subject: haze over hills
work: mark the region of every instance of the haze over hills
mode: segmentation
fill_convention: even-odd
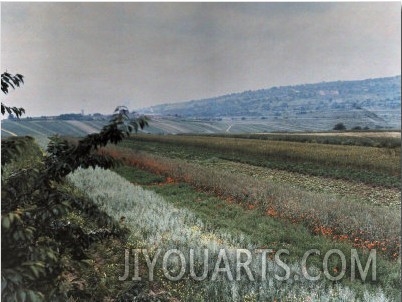
[[[401,76],[372,79],[357,81],[348,81],[326,82],[293,86],[285,86],[230,94],[212,98],[172,104],[166,104],[154,106],[140,110],[141,113],[165,116],[177,116],[187,118],[225,118],[229,117],[260,118],[268,120],[277,120],[284,119],[293,121],[299,119],[314,119],[318,121],[339,119],[351,126],[360,126],[392,128],[401,128]]]
[[[135,111],[151,116],[150,128],[145,128],[145,132],[162,134],[193,133],[252,133],[286,131],[290,132],[305,131],[331,131],[336,123],[343,123],[349,130],[357,127],[368,129],[401,129],[401,76],[383,78],[371,79],[359,81],[342,81],[280,87],[235,93],[207,99],[190,101],[181,103],[157,105]],[[2,120],[2,136],[17,135],[31,135],[35,136],[41,134],[48,136],[57,133],[63,135],[83,135],[94,132],[99,131],[108,120],[109,116],[98,114],[91,115],[73,114],[61,114],[55,117],[27,118],[19,120]]]

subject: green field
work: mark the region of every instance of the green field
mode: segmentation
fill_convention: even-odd
[[[331,131],[333,127],[339,120],[331,117],[306,119],[262,119],[255,117],[249,117],[245,119],[238,117],[222,119],[218,118],[204,119],[173,117],[166,117],[150,116],[151,124],[142,132],[156,134],[194,134],[228,136],[245,138],[250,137],[260,139],[291,140],[295,141],[306,140],[328,143],[359,144],[370,146],[394,146],[400,140],[400,129],[389,128],[357,131],[335,132]],[[43,135],[47,136],[56,134],[71,136],[81,136],[102,128],[107,121],[97,120],[80,120],[73,121],[63,120],[34,118],[36,119],[6,120],[1,121],[3,137],[15,135]],[[329,136],[315,135],[318,130],[322,135],[323,131],[329,131]],[[338,139],[339,134],[349,134],[347,139]],[[388,136],[399,134],[396,139]],[[303,138],[294,136],[303,134]],[[313,133],[311,137],[305,133]]]
[[[69,176],[67,182],[56,189],[77,201],[87,203],[92,209],[124,227],[125,235],[94,242],[85,249],[85,265],[74,259],[75,249],[73,245],[61,253],[64,263],[61,283],[72,301],[84,301],[91,297],[97,301],[107,300],[128,301],[137,299],[149,301],[400,301],[400,160],[400,148],[392,139],[390,144],[384,137],[370,136],[370,144],[361,143],[362,139],[338,136],[329,143],[319,135],[308,134],[305,141],[295,134],[252,135],[248,136],[155,135],[137,134],[117,145],[99,150],[121,160],[123,164],[110,171],[99,169],[80,169]],[[124,252],[144,249],[155,256],[158,250],[164,252],[174,249],[184,255],[184,262],[190,263],[189,249],[196,250],[195,266],[198,277],[202,274],[205,261],[201,256],[203,250],[208,249],[207,276],[202,282],[191,278],[187,265],[183,279],[173,281],[165,276],[179,275],[178,260],[173,257],[166,262],[169,268],[168,274],[163,268],[165,261],[161,256],[155,261],[154,280],[149,282],[150,274],[148,261],[141,254],[138,265],[142,279],[119,281],[124,272]],[[243,273],[240,279],[228,280],[228,271],[222,269],[215,281],[211,279],[222,250],[227,251],[228,270],[236,277],[237,249],[248,250],[253,259],[250,265],[256,280],[252,281]],[[81,210],[72,210],[61,219],[80,226],[90,234],[106,227]],[[40,153],[26,153],[20,161],[5,167],[3,175],[6,180],[17,171],[29,167]],[[313,249],[320,252],[310,257],[306,263],[308,275],[321,276],[318,280],[309,280],[304,276],[302,260],[306,252]],[[260,249],[267,249],[268,281],[262,280]],[[352,268],[352,250],[355,252],[363,268]],[[326,254],[334,250],[345,256],[344,261],[336,254],[324,261]],[[280,257],[285,266],[279,266],[274,255],[283,250],[287,250]],[[338,280],[330,280],[326,274],[342,277]],[[43,287],[44,292],[50,295],[52,288]],[[375,265],[372,258],[375,249]],[[38,126],[35,131],[43,133]],[[88,129],[96,125],[87,124]]]
[[[97,130],[98,132],[104,124],[104,122],[88,121],[70,121],[37,119],[37,120],[22,119],[20,120],[2,120],[2,137],[5,137],[17,135],[22,136],[22,135],[37,136],[51,136],[56,134],[70,136],[83,136],[89,133],[88,126]]]
[[[330,143],[320,136],[309,135],[302,139],[297,135],[273,134],[266,137],[259,135],[217,136],[188,135],[168,136],[136,135],[125,141],[117,148],[107,148],[105,152],[123,160],[125,165],[115,170],[131,182],[142,186],[162,196],[173,205],[190,211],[207,224],[208,229],[220,233],[245,236],[257,246],[269,246],[276,250],[286,247],[291,250],[290,262],[299,260],[307,248],[313,247],[319,250],[340,249],[348,250],[355,248],[367,256],[368,250],[375,249],[385,268],[394,263],[400,263],[400,147],[395,140],[372,136],[369,144],[361,143],[365,137],[358,137],[351,142],[352,137],[337,136]],[[388,268],[384,270],[384,281],[396,284],[400,272],[386,272]],[[340,284],[350,287],[359,296],[362,292],[361,284],[344,280]],[[395,276],[394,282],[388,279],[391,275]]]
[[[202,134],[205,136],[215,137],[232,138],[255,139],[263,140],[296,142],[309,143],[316,143],[336,145],[349,145],[362,146],[379,147],[396,148],[401,146],[401,138],[400,131],[395,131],[391,132],[385,131],[378,131],[374,132],[370,131],[347,131],[341,132],[327,131],[329,132],[311,133],[295,132],[269,133],[257,134],[253,133],[233,134]]]
[[[158,149],[158,153],[171,157],[194,159],[206,159],[214,157],[227,160],[251,164],[257,166],[294,172],[302,174],[341,179],[376,185],[400,188],[400,147],[386,148],[355,146],[332,144],[306,143],[290,141],[248,139],[228,137],[192,136],[156,136],[138,135],[133,138],[124,142],[122,146],[145,151],[154,151]]]

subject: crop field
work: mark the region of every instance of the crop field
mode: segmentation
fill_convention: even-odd
[[[286,261],[291,275],[301,275],[302,268],[298,262],[304,249],[314,248],[323,250],[338,249],[346,253],[352,246],[345,241],[336,242],[323,236],[313,236],[302,226],[296,224],[292,225],[273,217],[262,215],[255,209],[247,210],[237,204],[228,204],[220,198],[198,191],[183,183],[175,183],[168,179],[126,167],[116,170],[128,180],[124,181],[114,173],[100,169],[76,171],[70,178],[73,184],[83,191],[106,212],[117,220],[124,215],[126,225],[133,231],[128,246],[150,250],[153,255],[160,250],[178,249],[185,257],[185,262],[189,263],[188,249],[194,249],[198,256],[206,248],[211,254],[207,264],[209,276],[213,275],[212,269],[215,265],[212,260],[217,258],[221,250],[227,251],[229,263],[235,263],[236,256],[235,250],[240,248],[255,251],[268,246],[274,251],[285,247],[290,251]],[[257,279],[253,281],[244,278],[233,280],[222,279],[197,281],[187,278],[173,282],[166,279],[166,272],[156,269],[153,273],[159,290],[154,293],[173,300],[194,301],[262,301],[272,300],[291,301],[355,301],[359,300],[384,301],[397,299],[398,268],[392,265],[392,261],[377,256],[377,273],[379,282],[375,284],[349,281],[332,283],[322,280],[313,282],[308,280],[286,281],[271,280],[266,282]],[[283,273],[269,257],[267,261],[271,270],[279,275]],[[311,264],[311,274],[316,274],[322,267],[318,260]],[[205,265],[205,258],[199,257],[195,258],[196,268]],[[256,272],[262,266],[259,257],[251,265]],[[330,272],[336,272],[340,264],[336,260],[330,264]],[[177,264],[172,260],[170,274],[177,275]],[[138,178],[144,188],[129,183]],[[359,251],[362,259],[368,254]],[[237,268],[233,265],[230,270],[235,272]]]
[[[400,147],[386,148],[358,146],[351,146],[336,144],[305,143],[290,141],[248,139],[228,137],[190,136],[161,136],[139,135],[125,142],[121,146],[147,151],[155,151],[171,157],[208,159],[214,157],[227,160],[294,172],[302,174],[341,179],[375,185],[400,188]]]
[[[374,132],[370,131],[357,131],[337,132],[331,131],[333,132],[323,132],[305,133],[301,132],[283,133],[268,133],[228,134],[209,134],[206,136],[220,137],[241,138],[278,141],[304,142],[340,145],[350,145],[363,146],[380,147],[395,148],[401,146],[401,131],[378,131]]]
[[[400,131],[385,128],[389,130],[369,130],[338,132],[324,132],[330,130],[340,121],[331,117],[325,118],[317,118],[305,119],[301,118],[293,119],[262,119],[254,117],[250,117],[243,119],[239,117],[235,118],[210,118],[204,119],[173,117],[165,117],[151,116],[152,123],[142,132],[156,134],[192,134],[197,133],[203,135],[213,135],[239,137],[245,138],[250,137],[260,139],[271,139],[271,138],[288,140],[291,135],[291,140],[295,140],[297,135],[303,136],[302,140],[306,140],[310,135],[306,134],[309,132],[314,134],[312,138],[318,142],[323,141],[350,144],[351,142],[370,146],[375,142],[375,146],[379,144],[391,145],[396,144],[400,141]],[[105,125],[106,121],[98,120],[85,120],[29,119],[23,119],[19,120],[1,120],[2,136],[5,137],[16,135],[52,135],[56,134],[72,136],[80,136],[98,131]],[[346,139],[338,139],[339,136],[347,136]]]
[[[400,253],[401,209],[400,175],[400,147],[395,143],[385,143],[382,137],[372,137],[369,145],[360,144],[360,137],[346,145],[338,138],[330,143],[316,139],[311,133],[306,141],[300,141],[297,135],[274,134],[275,138],[186,135],[165,136],[137,134],[114,146],[99,149],[100,153],[111,156],[122,162],[110,171],[98,168],[78,169],[67,177],[66,183],[60,185],[60,190],[74,199],[84,201],[97,212],[107,216],[124,231],[124,236],[106,238],[85,249],[86,265],[70,256],[64,259],[65,266],[60,283],[71,292],[70,301],[84,301],[89,297],[99,301],[200,301],[400,301],[401,257]],[[110,227],[93,220],[90,215],[74,210],[64,216],[62,221],[82,226],[90,235]],[[11,179],[17,169],[24,170],[41,153],[25,154],[24,160],[5,167],[3,177]],[[38,133],[39,143],[43,148],[46,144],[45,136]],[[87,124],[87,130],[95,125]],[[74,247],[68,249],[74,255]]]
[[[2,137],[27,135],[34,136],[51,136],[55,134],[73,136],[83,136],[90,133],[99,131],[105,123],[100,121],[74,121],[52,120],[30,120],[23,119],[15,121],[9,120],[2,120]]]
[[[313,249],[321,251],[321,256],[330,250],[336,249],[346,254],[346,263],[351,263],[350,250],[356,250],[361,257],[366,257],[375,249],[377,281],[367,282],[344,278],[334,283],[327,280],[297,282],[293,281],[268,283],[251,281],[244,279],[234,282],[222,279],[197,282],[188,278],[175,283],[166,281],[162,271],[156,273],[163,288],[180,300],[193,300],[208,301],[217,299],[231,301],[264,301],[268,300],[301,301],[353,300],[380,301],[399,299],[400,263],[400,208],[401,204],[400,181],[400,147],[396,143],[384,144],[384,139],[372,137],[370,146],[359,144],[360,137],[354,143],[344,144],[339,138],[331,143],[311,141],[312,135],[304,143],[293,137],[279,140],[218,136],[170,136],[136,135],[116,147],[109,147],[100,151],[122,160],[124,166],[114,169],[135,187],[141,186],[150,194],[156,194],[162,203],[172,208],[157,211],[154,218],[146,218],[142,225],[172,224],[163,217],[172,217],[171,211],[177,211],[174,221],[188,220],[184,225],[158,231],[143,231],[134,217],[129,222],[140,236],[145,233],[149,237],[140,239],[143,248],[159,246],[163,249],[176,248],[188,257],[185,253],[190,247],[207,248],[216,260],[220,247],[228,250],[229,263],[234,257],[232,249],[240,248],[254,250],[265,248],[275,251],[287,249],[290,255],[285,259],[290,268],[290,275],[300,275],[300,262],[306,250]],[[123,216],[128,217],[131,208],[142,217],[146,210],[136,210],[133,205],[127,205],[126,211],[116,207],[116,218]],[[98,187],[105,188],[107,183],[98,185],[83,185],[81,189],[89,193],[91,188],[100,195]],[[339,261],[332,259],[330,271],[335,274],[341,269]],[[323,272],[323,264],[314,260],[312,268]],[[113,205],[103,202],[102,205],[107,213]],[[353,270],[348,266],[343,270],[349,277]],[[143,198],[150,208],[152,198]],[[198,237],[194,234],[188,234],[189,230],[200,232]],[[205,238],[215,241],[212,248]],[[254,269],[261,263],[252,263]],[[107,176],[97,176],[99,180]],[[76,186],[82,182],[77,179]],[[175,230],[180,233],[180,239]]]

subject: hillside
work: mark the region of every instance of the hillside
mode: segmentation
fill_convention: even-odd
[[[387,78],[371,79],[360,81],[342,81],[294,86],[276,87],[254,91],[248,91],[207,99],[180,103],[159,105],[143,109],[137,110],[140,114],[145,114],[151,117],[150,127],[145,132],[158,134],[199,133],[241,133],[286,132],[307,132],[328,131],[333,129],[334,125],[341,122],[349,130],[355,127],[374,129],[401,129],[401,76]],[[82,116],[78,114],[62,114],[57,117],[32,118],[17,120],[3,120],[1,124],[3,137],[16,135],[47,136],[55,134],[78,136],[99,131],[108,119],[108,116]]]
[[[370,79],[359,81],[342,81],[292,86],[275,87],[267,89],[230,94],[212,98],[179,103],[158,105],[140,110],[140,113],[167,116],[173,116],[187,118],[226,118],[231,117],[261,119],[260,124],[268,124],[268,128],[275,128],[275,124],[294,124],[294,130],[298,130],[303,123],[308,129],[310,124],[319,124],[316,130],[328,130],[328,126],[333,124],[337,120],[343,122],[351,127],[358,126],[374,128],[401,128],[401,76],[384,78]]]

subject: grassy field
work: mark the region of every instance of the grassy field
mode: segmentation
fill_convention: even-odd
[[[401,147],[401,135],[400,131],[395,131],[391,132],[387,131],[378,131],[374,132],[370,131],[349,131],[337,132],[331,131],[333,132],[302,133],[263,133],[257,134],[253,133],[243,134],[208,134],[203,136],[221,137],[240,138],[279,141],[286,141],[308,143],[316,143],[340,145],[348,145],[393,148]]]
[[[44,136],[46,137],[58,134],[58,135],[73,136],[83,136],[90,133],[99,131],[104,125],[106,121],[81,121],[47,120],[32,120],[23,119],[19,120],[2,120],[1,124],[2,128],[2,137],[15,136],[22,136],[26,135],[33,136]]]
[[[301,258],[304,251],[311,246],[323,252],[333,248],[348,251],[354,248],[364,255],[375,249],[380,263],[376,270],[385,272],[382,278],[385,283],[376,282],[370,285],[371,289],[387,288],[387,292],[394,300],[400,277],[400,148],[393,144],[385,144],[385,139],[372,137],[369,146],[363,146],[358,139],[352,143],[344,143],[339,136],[332,143],[312,141],[312,135],[304,142],[295,135],[288,137],[279,134],[279,140],[273,138],[201,136],[150,136],[138,135],[122,143],[124,147],[110,148],[103,151],[124,160],[125,165],[115,170],[131,182],[142,186],[162,196],[166,201],[179,208],[189,210],[205,223],[208,231],[245,238],[256,247],[271,247],[276,250],[286,247],[290,249],[289,263]],[[353,282],[342,280],[341,285],[350,289],[354,296],[350,300],[357,300],[365,295],[367,283]],[[293,287],[274,297],[285,300],[301,288]],[[320,286],[319,294],[307,296],[299,300],[323,300],[326,295]],[[240,285],[243,299],[247,296],[247,284]],[[345,299],[339,291],[330,299],[339,300]],[[254,300],[263,301],[263,296],[256,295]],[[310,165],[316,165],[318,170],[311,169]],[[190,297],[182,293],[180,298]],[[376,297],[364,298],[375,301]],[[200,290],[210,297],[208,291]],[[318,262],[316,268],[323,269]],[[290,168],[295,164],[299,169]],[[337,271],[336,263],[332,270]],[[397,270],[391,272],[390,266]]]
[[[154,152],[171,157],[193,159],[200,159],[217,158],[271,168],[309,175],[342,179],[376,185],[400,188],[400,148],[386,148],[340,145],[331,145],[315,143],[307,143],[288,141],[278,141],[224,137],[188,136],[163,136],[139,135],[125,142],[121,145],[133,149]]]
[[[253,250],[270,247],[274,252],[285,247],[289,252],[289,256],[284,259],[289,266],[291,275],[300,274],[300,260],[305,249],[316,248],[324,253],[331,249],[338,249],[347,255],[353,246],[345,240],[337,242],[323,236],[312,235],[306,228],[298,224],[290,224],[280,219],[264,215],[257,209],[250,209],[246,211],[243,207],[234,203],[229,204],[221,198],[198,190],[185,183],[175,183],[170,179],[128,167],[121,167],[115,170],[129,181],[124,181],[111,172],[100,170],[78,171],[69,179],[116,220],[124,215],[127,226],[133,231],[133,236],[129,243],[134,248],[146,248],[154,251],[175,248],[184,253],[188,264],[186,252],[190,248],[197,249],[208,248],[214,260],[222,247],[229,254],[230,264],[234,260],[232,252],[238,247]],[[306,280],[294,281],[278,281],[262,282],[258,280],[251,282],[244,278],[240,280],[229,281],[224,278],[213,281],[207,279],[201,282],[196,282],[189,277],[173,282],[165,279],[163,271],[157,269],[155,273],[156,283],[160,282],[160,287],[155,290],[156,296],[167,295],[169,300],[192,301],[319,301],[327,300],[336,301],[356,301],[360,300],[381,301],[398,299],[399,277],[399,267],[378,255],[377,260],[378,282],[351,281],[346,278],[334,283],[324,280],[310,282]],[[336,258],[331,260],[329,266],[332,273],[339,269],[339,262]],[[315,258],[309,265],[319,271],[322,267],[322,262]],[[367,251],[359,250],[362,259],[367,259]],[[139,182],[143,188],[133,184]],[[214,267],[213,263],[209,263],[209,268]],[[235,272],[235,267],[231,265],[231,270]],[[268,258],[269,265],[273,265]]]
[[[194,133],[212,135],[229,135],[247,137],[252,133],[261,133],[250,135],[257,138],[265,138],[270,136],[272,132],[277,132],[282,134],[287,132],[289,133],[284,135],[306,134],[306,132],[328,131],[330,137],[333,133],[329,132],[339,120],[330,116],[325,117],[285,119],[284,118],[274,119],[275,118],[264,119],[253,117],[248,117],[244,119],[240,117],[229,118],[203,119],[197,119],[177,117],[165,117],[152,116],[150,125],[144,131],[145,133],[160,134],[189,134]],[[93,132],[94,129],[100,130],[106,122],[101,120],[85,121],[80,121],[33,119],[23,119],[19,120],[1,120],[2,137],[17,135],[49,135],[57,133],[61,135],[74,136],[84,135]],[[358,136],[368,136],[364,133],[373,133],[374,138],[378,132],[383,134],[389,131],[400,134],[400,130],[384,128],[388,130],[379,130],[357,131]],[[371,135],[366,139],[353,139],[354,142],[360,140],[362,144],[372,144]],[[392,140],[380,138],[376,142],[381,141],[385,144],[393,144]],[[355,136],[352,131],[347,131],[348,136]],[[343,133],[335,132],[335,136],[343,135]],[[330,142],[334,140],[333,137],[328,140]],[[377,129],[372,125],[370,129]]]
[[[294,135],[280,140],[251,137],[165,136],[135,135],[120,146],[99,150],[122,160],[123,165],[111,171],[97,169],[79,170],[69,176],[64,191],[78,200],[85,200],[123,226],[128,232],[126,238],[109,238],[91,245],[85,252],[88,257],[83,265],[66,256],[62,282],[71,292],[71,301],[125,301],[141,300],[150,301],[400,301],[401,258],[400,253],[400,148],[382,143],[376,147],[356,144],[343,144],[340,138],[331,144],[309,140],[302,142]],[[131,253],[130,263],[132,272],[133,250],[148,251],[152,257],[170,250],[182,253],[186,264],[184,277],[174,281],[165,276],[180,274],[180,259],[171,256],[167,261],[161,256],[155,260],[154,280],[150,281],[149,261],[140,254],[139,261],[140,280],[118,280],[124,273],[124,257],[126,250]],[[249,265],[256,279],[252,281],[245,273],[236,279],[238,249],[249,251],[252,259]],[[81,212],[71,211],[65,219],[82,226],[88,231],[102,227]],[[207,274],[202,282],[189,276],[190,250],[194,250],[196,254],[194,259],[196,275]],[[269,280],[263,280],[261,249],[269,249],[265,259]],[[218,266],[221,270],[216,281],[211,278],[217,269],[216,262],[223,250],[228,258]],[[312,255],[306,263],[302,262],[305,252],[313,249],[319,251],[319,255]],[[352,250],[356,252],[362,267],[352,267]],[[335,254],[325,261],[325,255],[334,249],[345,256],[344,261]],[[283,250],[287,250],[280,257],[288,271],[277,262],[276,255]],[[320,276],[317,281],[305,278],[304,269],[312,276]],[[375,264],[371,263],[373,251],[376,251]],[[342,276],[337,280],[329,280],[328,276]],[[209,257],[202,256],[207,248]],[[95,125],[87,124],[86,130]],[[67,253],[74,253],[73,246]],[[355,272],[357,279],[351,277]]]
[[[336,194],[321,193],[285,182],[276,182],[268,180],[260,180],[238,171],[221,169],[218,165],[206,167],[200,162],[185,161],[121,148],[117,149],[109,148],[107,152],[113,156],[124,159],[126,163],[162,175],[188,183],[202,190],[206,190],[231,201],[234,201],[249,208],[257,207],[261,211],[271,216],[283,218],[291,222],[302,223],[314,233],[328,234],[334,237],[348,238],[354,242],[356,246],[378,247],[391,257],[398,257],[400,245],[400,214],[394,210],[400,207],[400,203],[397,199],[398,195],[394,196],[395,203],[365,202],[359,202],[354,198],[348,198],[348,194]]]

